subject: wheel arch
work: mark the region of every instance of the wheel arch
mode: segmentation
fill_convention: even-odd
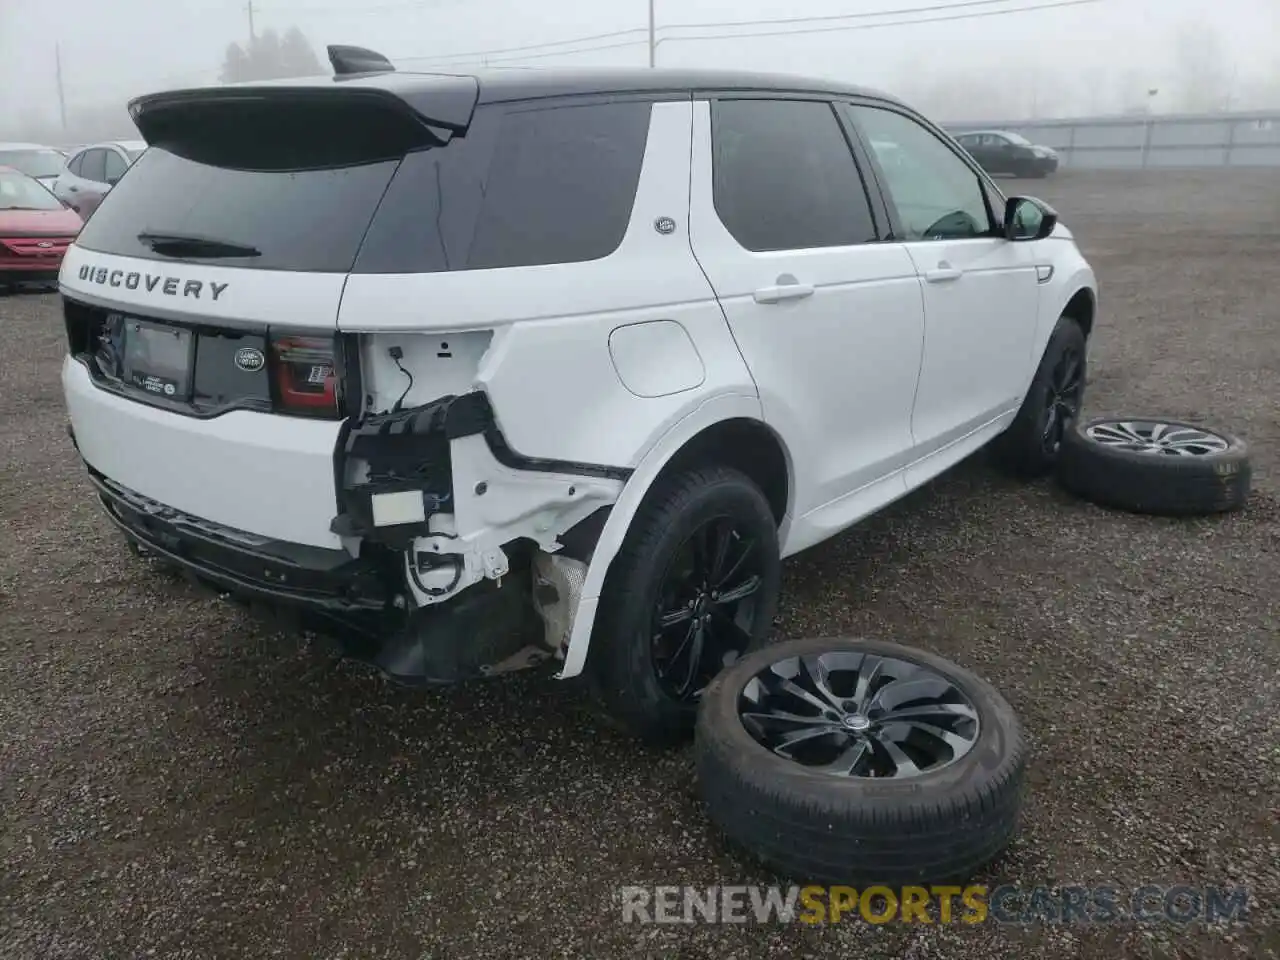
[[[1069,316],[1076,320],[1081,326],[1086,338],[1090,337],[1093,328],[1096,311],[1096,294],[1089,286],[1083,286],[1076,290],[1068,300],[1060,315]]]
[[[714,464],[739,469],[761,487],[778,523],[781,538],[789,525],[794,494],[794,467],[791,454],[777,433],[763,421],[759,400],[753,396],[722,396],[703,405],[674,427],[643,457],[611,510],[593,550],[578,605],[574,613],[572,631],[559,678],[566,679],[579,675],[585,664],[598,602],[609,568],[620,549],[635,517],[665,479],[699,465]]]

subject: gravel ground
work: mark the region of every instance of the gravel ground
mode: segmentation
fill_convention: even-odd
[[[866,633],[920,643],[977,670],[1001,688],[1023,718],[1034,750],[1025,825],[1012,850],[982,878],[990,883],[1247,884],[1254,898],[1250,924],[1223,928],[1097,927],[647,926],[623,925],[615,891],[625,884],[771,882],[768,875],[717,840],[692,793],[690,751],[646,752],[600,726],[571,687],[534,676],[430,695],[401,691],[131,557],[98,512],[66,437],[57,371],[64,341],[54,296],[0,298],[0,525],[8,534],[0,559],[0,950],[3,958],[138,957],[861,957],[952,958],[1277,957],[1280,953],[1278,642],[1280,373],[1280,177],[1257,173],[1072,174],[1026,187],[1056,204],[1098,269],[1104,298],[1094,351],[1089,410],[1197,417],[1241,433],[1255,447],[1255,493],[1248,511],[1228,519],[1176,522],[1117,515],[1069,500],[1048,483],[1018,487],[970,461],[858,529],[788,563],[782,634]]]

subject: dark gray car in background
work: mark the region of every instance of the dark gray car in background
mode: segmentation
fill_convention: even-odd
[[[1019,177],[1042,178],[1057,170],[1059,163],[1058,154],[1052,148],[1032,143],[1018,133],[1004,130],[978,130],[954,134],[955,138],[989,174],[1008,174]]]

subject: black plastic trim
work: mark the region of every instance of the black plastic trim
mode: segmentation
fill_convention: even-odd
[[[482,432],[488,445],[496,460],[509,468],[524,471],[588,476],[626,481],[633,473],[634,469],[592,463],[525,456],[512,448],[499,428],[489,398],[481,390],[457,397],[451,405],[449,422],[456,417],[467,426],[468,432],[450,433],[450,439]],[[452,408],[460,405],[464,408],[456,414]],[[482,429],[476,429],[477,425],[482,425]]]
[[[388,592],[373,565],[352,557],[344,550],[334,550],[270,540],[253,547],[223,539],[184,522],[180,513],[163,507],[151,513],[144,497],[117,485],[90,468],[89,476],[109,518],[129,537],[147,550],[229,591],[334,613],[384,612],[388,606]]]

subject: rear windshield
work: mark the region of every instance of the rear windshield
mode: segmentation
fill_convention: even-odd
[[[62,204],[41,184],[30,177],[17,173],[0,171],[0,210],[62,210]]]
[[[155,141],[109,194],[79,235],[78,245],[97,252],[161,260],[192,256],[192,248],[154,243],[156,236],[200,239],[219,265],[308,272],[420,273],[580,262],[606,257],[619,246],[630,220],[647,141],[652,104],[643,100],[485,105],[477,109],[466,134],[434,146],[420,146],[397,159],[322,169],[280,169],[258,162],[253,170],[227,169],[207,151],[179,156]],[[319,158],[325,144],[300,145],[291,139],[289,167]],[[248,247],[254,256],[233,255]]]
[[[156,260],[170,260],[139,238],[149,236],[192,237],[255,249],[253,257],[218,256],[219,265],[308,272],[349,272],[371,218],[399,162],[385,161],[331,169],[269,172],[227,169],[180,157],[158,146],[145,151],[111,191],[80,233],[78,246],[99,252]]]
[[[48,150],[0,150],[0,166],[10,167],[32,177],[54,177],[60,174],[65,163],[65,156],[49,148]]]

